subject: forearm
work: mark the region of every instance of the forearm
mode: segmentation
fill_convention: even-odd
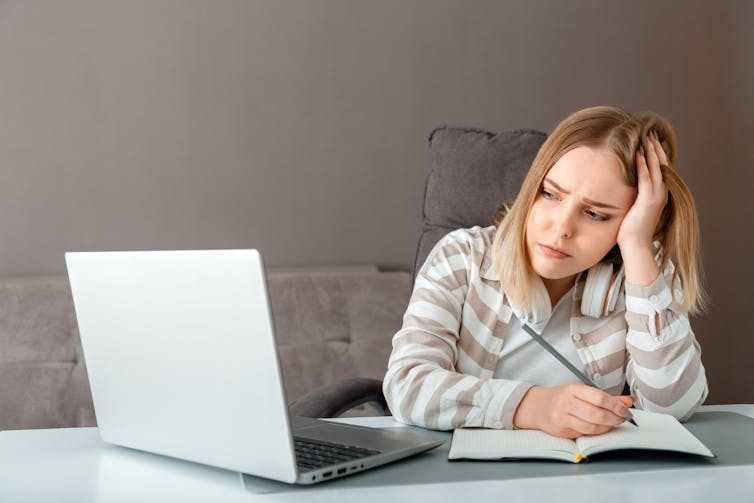
[[[528,384],[513,381],[481,379],[477,377],[448,371],[434,369],[425,373],[417,370],[415,379],[398,374],[386,375],[384,386],[385,395],[392,413],[397,420],[405,423],[438,430],[450,430],[462,427],[480,427],[496,429],[512,429],[516,406],[529,388]]]
[[[383,389],[387,402],[394,417],[402,422],[438,430],[449,430],[460,427],[482,427],[500,429],[513,427],[513,417],[516,407],[530,385],[516,381],[493,379],[485,379],[457,372],[453,365],[450,353],[444,351],[443,343],[437,344],[437,339],[427,333],[408,331],[400,331],[394,339],[394,347],[384,380]]]
[[[651,243],[639,245],[624,245],[621,249],[621,254],[625,270],[625,278],[626,282],[634,285],[645,286],[651,285],[658,277],[660,273],[659,267],[654,257],[655,251],[653,245]]]
[[[701,362],[701,352],[686,315],[678,311],[677,306],[673,301],[668,284],[672,275],[671,267],[665,273],[648,286],[626,284],[626,318],[628,325],[626,344],[628,355],[626,374],[632,393],[637,399],[636,404],[639,408],[672,414],[679,419],[687,418],[707,397],[707,386],[704,368]]]
[[[691,416],[706,399],[708,392],[705,370],[699,357],[698,346],[694,345],[672,360],[670,364],[663,368],[657,369],[642,365],[642,363],[633,358],[629,362],[627,368],[627,379],[630,385],[631,393],[636,399],[635,404],[640,409],[670,414],[680,420],[684,420]],[[628,350],[635,354],[640,351],[636,347],[632,347]]]

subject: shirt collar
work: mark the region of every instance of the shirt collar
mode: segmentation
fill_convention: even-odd
[[[586,276],[586,271],[582,271],[576,278],[574,286],[566,295],[572,303],[572,316],[580,314],[580,306],[583,293]],[[486,248],[480,267],[480,275],[483,279],[493,281],[500,281],[499,273],[494,266],[493,256],[493,248],[490,246]],[[501,290],[503,297],[502,304],[511,308],[517,316],[522,315],[522,310],[516,306],[512,305],[507,295]],[[551,312],[552,306],[549,310],[544,306],[540,306],[539,310],[547,312],[538,313],[540,318],[543,314],[548,320]]]

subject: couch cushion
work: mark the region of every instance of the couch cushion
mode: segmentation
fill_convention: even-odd
[[[350,377],[366,377],[382,379],[387,367],[392,337],[400,328],[409,297],[411,277],[408,272],[382,272],[378,273],[319,275],[270,275],[269,289],[288,401],[293,402],[316,387]]]
[[[414,274],[423,263],[434,245],[446,234],[454,229],[490,225],[500,204],[514,199],[529,167],[546,137],[545,133],[533,130],[515,130],[496,133],[472,128],[444,126],[433,130],[429,138],[432,168],[425,187],[423,207],[423,222],[414,263]]]
[[[67,277],[41,277],[4,280],[0,285],[0,429],[20,429],[83,426],[95,425],[91,396]]]

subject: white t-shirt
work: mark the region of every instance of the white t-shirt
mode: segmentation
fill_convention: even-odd
[[[513,314],[508,324],[499,362],[492,377],[510,379],[545,386],[556,386],[578,381],[580,380],[528,334],[523,330],[521,320]],[[573,288],[557,302],[550,317],[537,324],[530,323],[530,327],[542,336],[545,340],[578,369],[584,373],[584,367],[578,356],[570,334],[570,307],[572,303]]]

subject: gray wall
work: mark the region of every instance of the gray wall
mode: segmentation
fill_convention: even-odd
[[[633,111],[651,109],[666,115],[676,126],[681,150],[677,164],[697,198],[703,228],[704,261],[714,304],[710,314],[695,321],[712,387],[712,401],[754,401],[754,380],[748,359],[754,353],[751,291],[752,265],[754,126],[754,2],[742,1],[447,1],[421,0],[351,1],[154,0],[146,1],[0,1],[0,275],[63,273],[65,250],[259,247],[273,266],[375,263],[405,269],[412,261],[420,217],[420,199],[429,164],[426,138],[432,127],[446,123],[500,129],[527,127],[549,130],[570,111],[596,104],[613,104]],[[743,380],[739,388],[724,384]]]

